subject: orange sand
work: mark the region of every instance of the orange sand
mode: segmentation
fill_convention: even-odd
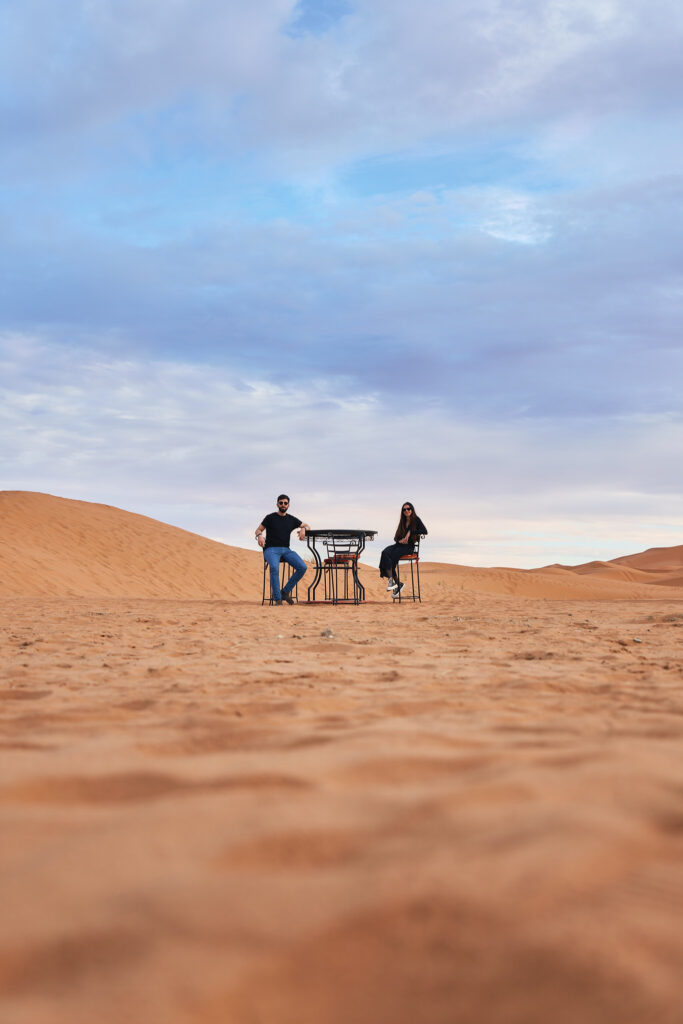
[[[424,565],[424,604],[391,605],[371,568],[363,573],[371,599],[364,607],[260,607],[261,554],[230,548],[120,510],[41,495],[0,493],[0,766],[0,1021],[4,1024],[542,1024],[679,1024],[683,1019],[683,774],[683,603],[681,547],[604,562],[532,571]]]

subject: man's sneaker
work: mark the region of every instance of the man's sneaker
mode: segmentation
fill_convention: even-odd
[[[274,599],[272,603],[275,605],[282,605],[282,600],[278,600]]]
[[[394,581],[392,577],[388,579],[388,584],[386,590],[388,591],[392,591],[397,585]]]
[[[294,602],[291,593],[286,592],[282,591],[282,600],[288,604],[293,606]]]
[[[393,596],[394,598],[398,597],[401,593],[405,586],[405,583],[401,582],[396,584],[394,589]]]

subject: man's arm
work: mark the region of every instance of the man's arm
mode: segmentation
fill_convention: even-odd
[[[298,529],[298,534],[299,540],[303,541],[305,539],[306,531],[310,529],[309,524],[302,522],[301,526]]]
[[[265,539],[262,535],[265,529],[263,522],[256,529],[255,534],[255,538],[261,548],[265,548]]]

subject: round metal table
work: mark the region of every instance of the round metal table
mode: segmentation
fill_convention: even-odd
[[[325,570],[329,570],[333,582],[329,589],[331,597],[327,596],[327,583],[324,602],[336,604],[341,603],[352,603],[357,604],[365,600],[365,589],[358,576],[357,569],[358,560],[365,547],[366,541],[373,540],[377,534],[377,530],[357,529],[330,529],[306,530],[306,541],[315,563],[315,576],[308,589],[308,601],[312,603],[316,601],[316,591]],[[353,597],[348,597],[347,573],[353,577]],[[339,596],[339,573],[344,573],[344,596]],[[322,557],[322,548],[326,549],[327,557]]]

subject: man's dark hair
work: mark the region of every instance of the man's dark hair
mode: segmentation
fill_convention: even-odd
[[[276,500],[279,502],[281,500],[285,500],[290,501],[290,499],[288,495],[284,494],[279,494]]]

